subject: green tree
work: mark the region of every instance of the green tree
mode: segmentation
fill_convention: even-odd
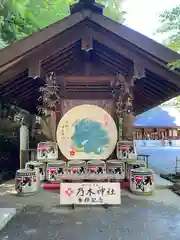
[[[104,11],[104,15],[112,19],[113,20],[121,23],[125,21],[125,17],[126,13],[122,8],[122,4],[124,0],[98,0],[96,1],[104,5],[105,7]]]
[[[37,0],[1,0],[0,3],[0,48],[12,43],[15,41],[25,37],[63,18],[69,14],[69,5],[74,3],[78,1],[72,0]],[[124,21],[125,12],[123,12],[121,6],[123,0],[99,0],[98,2],[102,3],[105,7],[105,15],[117,21]]]
[[[164,34],[168,34],[168,38],[166,42],[167,46],[173,50],[179,53],[180,53],[180,5],[177,5],[177,6],[170,10],[167,10],[160,14],[159,19],[160,17],[161,26],[158,30],[158,32]],[[180,68],[180,60],[179,60],[169,63],[169,66],[174,69],[175,68]]]
[[[28,14],[27,8],[29,0],[1,0],[0,7],[0,26],[1,38],[5,44],[9,44],[30,34],[34,31],[35,27],[35,22],[33,23]]]

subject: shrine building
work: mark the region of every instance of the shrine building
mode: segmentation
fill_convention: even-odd
[[[70,15],[59,21],[21,40],[16,42],[0,51],[0,98],[4,101],[16,105],[32,114],[37,114],[37,108],[40,104],[39,98],[41,93],[39,89],[44,86],[46,78],[49,73],[53,73],[58,86],[58,94],[59,100],[54,109],[55,113],[54,124],[47,128],[53,131],[52,135],[55,135],[57,125],[64,114],[71,109],[82,104],[86,104],[95,105],[102,108],[111,115],[118,127],[118,117],[125,105],[126,107],[124,111],[130,112],[135,116],[144,112],[180,94],[180,72],[178,69],[170,70],[166,65],[171,61],[180,59],[180,55],[172,50],[137,32],[120,23],[114,21],[103,15],[103,6],[94,1],[78,0],[80,1],[70,7]],[[129,95],[125,100],[121,99],[122,89],[122,85]],[[131,128],[130,123],[125,129]]]
[[[168,140],[179,140],[180,138],[180,112],[176,107],[170,106],[160,106],[153,108],[137,116],[134,125],[135,129],[134,134],[134,138],[138,140],[142,139],[151,140],[159,140],[163,139]]]

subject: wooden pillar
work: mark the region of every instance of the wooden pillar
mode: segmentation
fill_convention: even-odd
[[[126,113],[123,118],[123,136],[124,140],[133,140],[134,125],[135,119],[135,115],[134,117],[133,113]]]
[[[54,111],[49,111],[49,115],[44,117],[42,117],[41,126],[43,134],[45,135],[48,141],[56,141],[56,112]]]
[[[86,27],[84,36],[81,40],[81,50],[83,53],[83,58],[85,70],[85,73],[83,73],[87,76],[90,76],[91,75],[92,67],[92,56],[93,44],[93,40],[90,32],[88,28],[89,27]]]
[[[41,71],[41,62],[39,60],[35,60],[31,62],[28,69],[28,76],[34,78],[40,77]]]
[[[157,128],[158,138],[158,140],[162,139],[160,137],[160,133],[159,128]]]
[[[133,93],[134,85],[136,81],[141,81],[141,79],[145,77],[145,70],[142,64],[138,63],[134,61],[133,67],[128,76],[125,77],[126,92],[124,96],[124,100],[125,110],[123,115],[124,121],[123,119],[124,125],[124,140],[133,140],[134,125],[135,119],[133,103],[133,97],[134,99]]]
[[[27,126],[26,125],[22,125],[20,128],[20,168],[22,169],[24,168],[27,161],[29,161],[29,151],[28,153],[29,145],[29,130]]]

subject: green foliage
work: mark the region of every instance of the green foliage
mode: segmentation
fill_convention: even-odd
[[[167,40],[167,46],[172,49],[172,50],[177,52],[180,53],[180,5],[177,6],[170,10],[167,10],[161,14],[160,15],[160,21],[162,25],[161,26],[158,30],[159,33],[165,33],[169,35],[168,39]],[[175,68],[180,68],[180,60],[176,60],[178,61],[171,62],[168,64],[170,68],[174,69]]]
[[[1,0],[0,3],[0,48],[4,47],[8,44],[10,44],[31,34],[69,15],[69,5],[74,3],[78,1],[72,0],[53,0],[55,1],[49,0]],[[99,2],[105,5],[105,15],[117,21],[123,21],[125,13],[120,10],[122,10],[121,5],[123,0],[99,0]]]
[[[2,0],[0,6],[0,14],[1,18],[0,27],[1,37],[5,43],[11,44],[11,43],[28,35],[32,33],[35,29],[35,23],[33,24],[31,20],[27,14],[27,8],[26,8],[29,1],[27,0]]]
[[[104,11],[104,15],[112,19],[113,20],[121,23],[125,21],[125,16],[126,12],[122,10],[122,4],[123,0],[98,0],[96,1],[104,5],[105,7]]]
[[[4,46],[5,48],[7,44],[3,41],[1,35],[0,37],[0,49],[4,48]]]

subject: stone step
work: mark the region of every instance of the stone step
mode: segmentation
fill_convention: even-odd
[[[16,208],[0,208],[0,231],[4,228],[7,223],[15,216],[16,212]]]
[[[155,176],[156,186],[157,189],[170,188],[173,186],[173,183],[165,179],[160,177],[160,176],[156,174]]]

